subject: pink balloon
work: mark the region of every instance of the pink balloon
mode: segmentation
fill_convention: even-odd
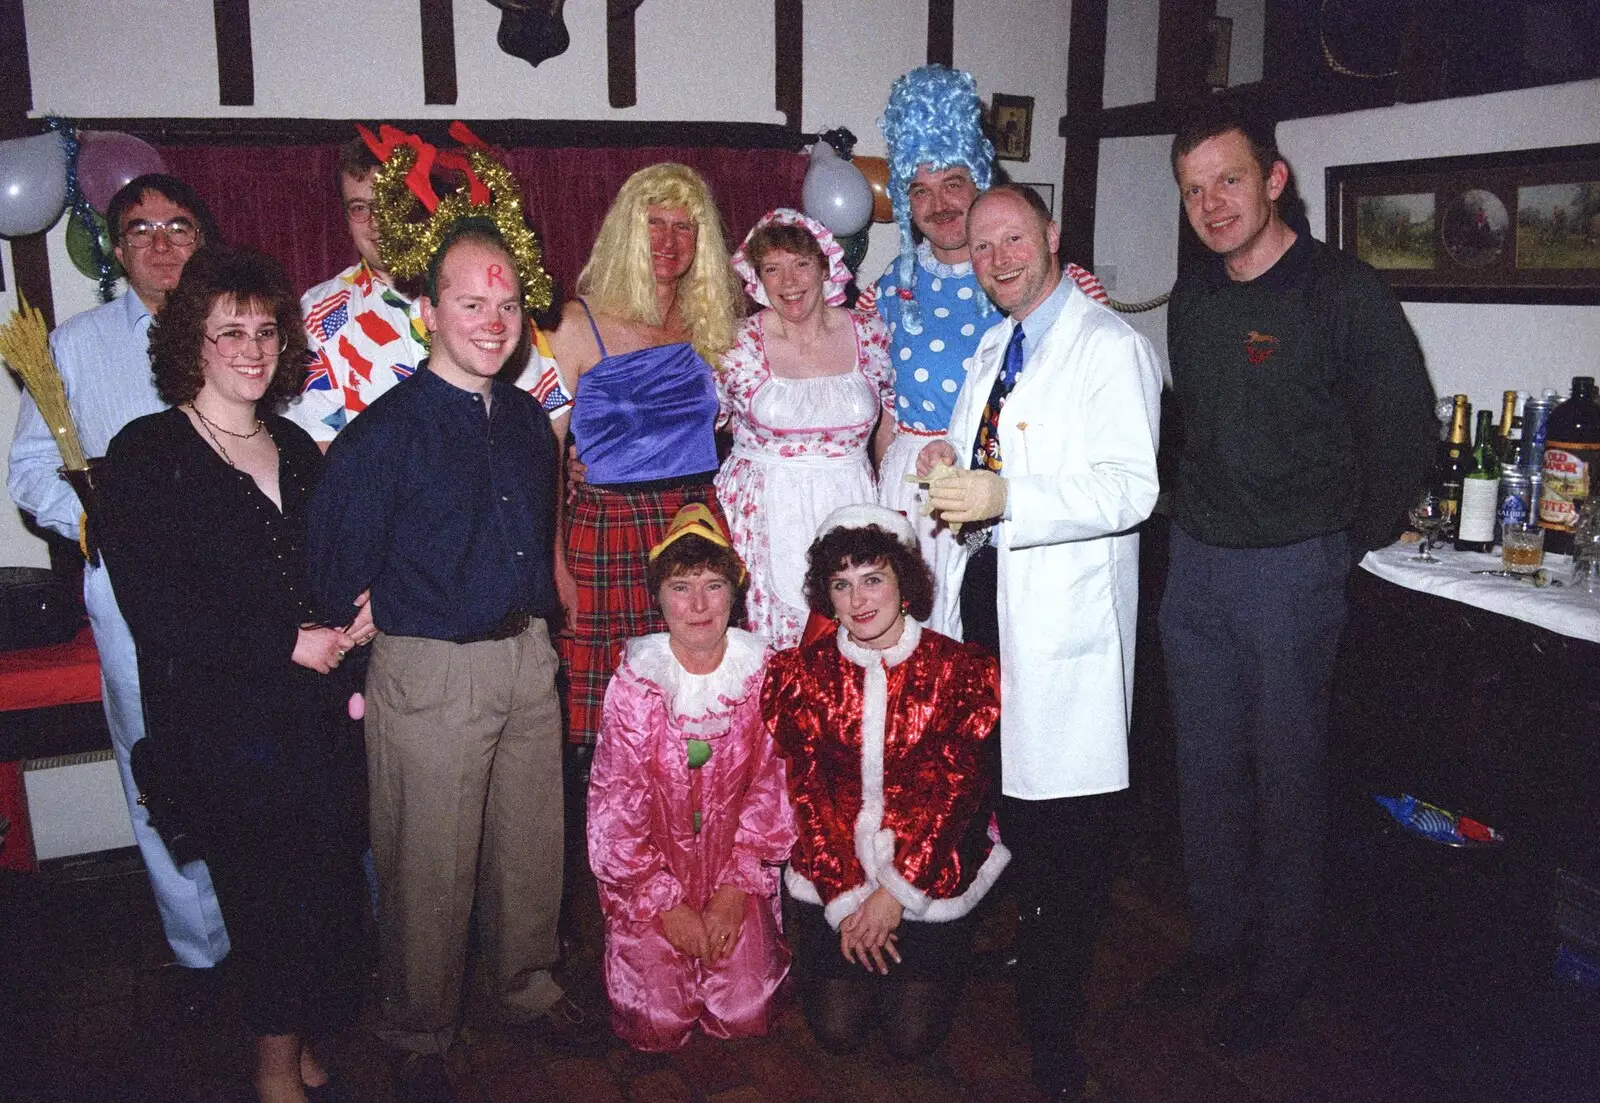
[[[105,214],[111,200],[119,189],[140,175],[166,171],[165,163],[156,149],[140,139],[122,132],[91,132],[81,133],[76,170],[79,188],[95,211]]]

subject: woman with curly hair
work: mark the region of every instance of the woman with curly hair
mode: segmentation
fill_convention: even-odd
[[[321,472],[322,455],[306,432],[270,411],[299,390],[306,347],[295,295],[278,263],[257,251],[207,246],[191,257],[150,334],[156,389],[172,408],[131,421],[110,443],[106,484],[106,561],[137,647],[150,747],[179,785],[169,795],[206,856],[232,940],[231,963],[256,1040],[255,1089],[262,1101],[304,1101],[329,1091],[327,1073],[305,1042],[308,1032],[336,1026],[354,1011],[359,954],[347,942],[360,928],[361,812],[336,739],[336,703],[325,678],[371,630],[318,625],[303,560],[307,502]]]
[[[1009,853],[989,832],[989,792],[997,770],[990,737],[999,714],[998,664],[974,645],[959,643],[921,626],[933,606],[933,582],[908,519],[876,504],[841,508],[824,521],[808,553],[805,593],[813,611],[838,619],[838,633],[775,655],[761,696],[764,721],[784,753],[798,838],[785,880],[798,912],[796,968],[807,1022],[823,1047],[838,1051],[859,1046],[875,1024],[883,1026],[889,1051],[904,1058],[928,1053],[946,1035],[970,964],[975,908],[1009,860]]]
[[[710,366],[730,347],[743,303],[730,263],[719,214],[704,179],[684,165],[658,164],[633,173],[614,200],[577,286],[578,298],[567,305],[550,343],[567,391],[575,396],[570,425],[579,460],[588,467],[566,526],[566,560],[556,573],[564,605],[577,611],[565,649],[569,670],[570,739],[593,743],[617,650],[625,641],[665,627],[643,576],[647,551],[661,539],[677,510],[691,501],[715,506],[717,392]]]
[[[780,756],[761,722],[759,694],[770,650],[762,639],[729,624],[743,619],[747,574],[726,533],[702,504],[681,509],[666,537],[650,553],[647,575],[668,631],[631,640],[608,689],[588,794],[589,856],[606,919],[604,975],[616,1035],[642,1051],[666,1051],[686,1044],[696,1026],[719,1039],[766,1034],[774,995],[788,972],[789,952],[782,938],[777,872],[795,841]]]

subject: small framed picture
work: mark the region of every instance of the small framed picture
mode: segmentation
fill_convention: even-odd
[[[1034,98],[996,93],[992,96],[991,123],[992,134],[997,160],[1024,161],[1030,160],[1031,132]]]
[[[1378,269],[1403,301],[1592,305],[1600,303],[1600,143],[1392,162],[1327,167],[1327,240]]]
[[[1051,183],[1020,182],[1016,185],[1030,190],[1037,194],[1051,214],[1052,219],[1056,218],[1054,199],[1055,185]]]

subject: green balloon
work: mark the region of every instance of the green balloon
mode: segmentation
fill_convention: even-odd
[[[65,240],[67,251],[74,266],[87,277],[98,280],[101,275],[94,262],[91,233],[76,214],[69,214]],[[107,226],[104,218],[98,214],[92,214],[95,229],[103,254],[111,264],[113,277],[121,277],[120,266],[112,255]]]
[[[867,254],[869,241],[868,230],[864,228],[855,234],[836,236],[836,240],[843,250],[843,263],[854,275]]]

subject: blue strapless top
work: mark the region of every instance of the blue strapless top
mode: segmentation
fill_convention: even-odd
[[[681,478],[715,471],[718,465],[714,435],[719,403],[711,367],[686,343],[657,346],[614,356],[607,354],[596,327],[595,337],[603,358],[580,379],[570,422],[581,461],[587,465],[587,482],[600,486]]]

